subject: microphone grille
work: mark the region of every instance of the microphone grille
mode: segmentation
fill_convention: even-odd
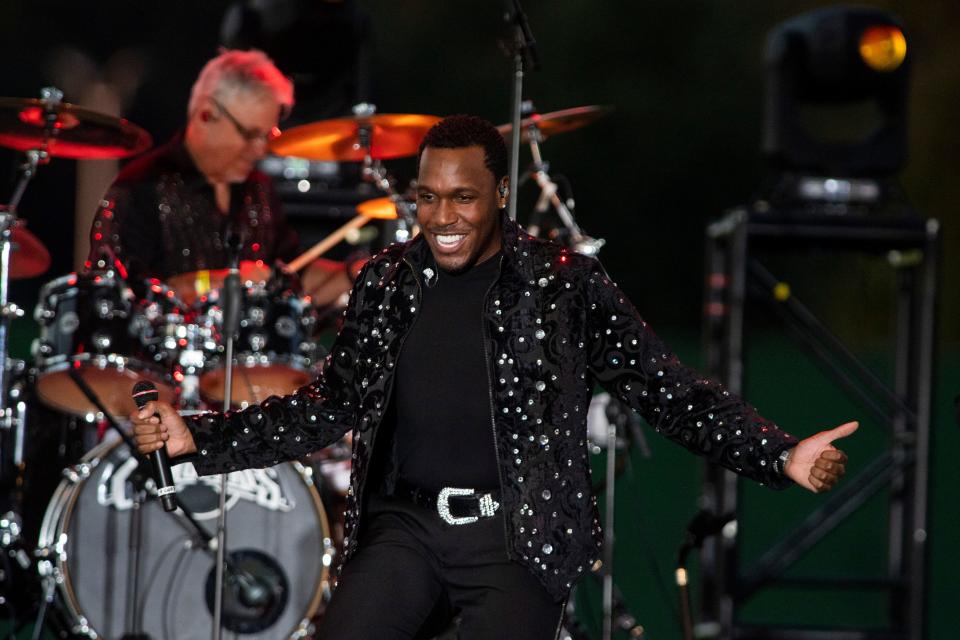
[[[131,393],[134,400],[138,407],[144,406],[147,402],[157,400],[159,395],[157,388],[152,382],[145,380],[140,380],[134,385]]]

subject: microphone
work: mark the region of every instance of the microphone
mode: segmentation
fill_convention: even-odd
[[[225,240],[229,261],[229,270],[223,284],[222,301],[223,315],[221,324],[223,335],[228,338],[234,338],[237,334],[239,327],[241,294],[242,296],[239,269],[240,254],[244,243],[243,232],[231,223],[227,230]]]
[[[161,500],[164,510],[168,512],[175,511],[177,507],[175,494],[176,487],[173,481],[167,452],[165,446],[149,455],[153,468],[157,489],[157,493]],[[135,384],[132,390],[132,397],[138,408],[143,408],[148,402],[157,400],[159,395],[156,386],[149,381],[141,380]]]

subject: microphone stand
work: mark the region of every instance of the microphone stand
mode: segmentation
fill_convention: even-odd
[[[731,513],[718,515],[706,510],[700,510],[688,524],[686,534],[678,552],[675,579],[679,592],[683,633],[684,640],[694,640],[694,627],[688,587],[688,575],[686,567],[687,558],[691,550],[701,549],[706,538],[719,532],[729,523],[735,520],[735,514]]]
[[[143,485],[150,476],[149,460],[140,454],[133,439],[120,426],[104,405],[94,390],[90,387],[77,370],[70,367],[68,374],[79,389],[104,417],[109,427],[115,431],[138,462],[142,471],[132,475],[131,480],[134,484],[134,489],[138,494],[146,491]],[[174,495],[178,509],[168,514],[176,519],[179,513],[188,524],[199,542],[194,547],[211,554],[214,536],[205,529],[195,517],[192,511],[180,501],[178,496]],[[242,589],[249,590],[258,587],[256,577],[225,559],[223,562],[224,570],[229,572],[231,579],[237,580]],[[55,587],[52,581],[44,591],[44,597],[34,626],[35,630],[34,640],[38,640],[48,604],[52,603]],[[121,638],[130,639],[134,638],[145,639],[150,637],[137,629],[138,635],[126,634]],[[133,617],[138,624],[142,624],[142,617],[139,612]],[[134,566],[135,571],[139,571],[139,560]],[[132,579],[132,585],[138,584],[138,579]],[[139,536],[138,541],[137,555],[139,555]],[[139,523],[131,526],[139,528]]]
[[[239,270],[239,256],[242,245],[242,239],[236,231],[227,233],[227,243],[231,256],[230,270],[224,282],[223,295],[223,335],[225,342],[225,369],[223,399],[223,412],[227,413],[231,408],[232,400],[233,353],[235,336],[238,330],[241,292]],[[212,639],[220,640],[222,629],[222,618],[224,571],[226,560],[226,513],[227,473],[221,473],[220,478],[219,507],[217,534],[214,605]]]
[[[76,369],[70,367],[67,372],[73,382],[104,417],[107,423],[119,436],[138,463],[138,470],[130,476],[134,494],[133,512],[128,543],[132,558],[132,568],[128,578],[128,606],[130,631],[121,637],[125,640],[146,640],[150,637],[141,630],[142,616],[138,609],[140,561],[142,522],[142,509],[146,496],[146,482],[150,476],[148,460],[140,454],[133,439],[120,426],[91,387],[87,383]],[[203,528],[186,507],[177,501],[177,505],[205,547],[209,547],[212,536]],[[35,629],[40,629],[46,609],[42,607],[35,625]],[[52,599],[52,589],[47,596]]]
[[[522,90],[525,64],[529,62],[530,69],[540,69],[540,62],[535,40],[526,17],[518,0],[512,0],[513,10],[506,13],[505,21],[514,26],[514,40],[510,51],[514,60],[514,81],[512,91],[512,135],[511,139],[509,184],[510,188],[508,211],[509,218],[515,221],[517,217],[517,205],[520,139],[522,134],[521,127]]]

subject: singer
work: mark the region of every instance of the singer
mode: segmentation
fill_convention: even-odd
[[[140,450],[147,454],[165,446],[174,461],[190,460],[202,474],[276,464],[336,442],[347,430],[353,430],[354,466],[347,507],[344,564],[318,636],[327,639],[413,639],[436,611],[460,616],[460,638],[543,640],[557,635],[565,601],[575,580],[595,563],[602,538],[590,481],[586,447],[586,412],[595,382],[639,412],[661,434],[702,456],[774,488],[797,484],[813,492],[830,490],[844,473],[846,457],[830,443],[855,431],[853,422],[799,441],[759,415],[750,405],[681,363],[647,325],[597,261],[527,235],[503,213],[510,189],[504,140],[492,125],[474,116],[452,116],[438,123],[426,136],[420,148],[417,205],[421,234],[410,242],[392,246],[366,264],[355,284],[342,327],[321,377],[294,394],[229,414],[212,413],[183,420],[165,403],[152,403],[131,417]]]

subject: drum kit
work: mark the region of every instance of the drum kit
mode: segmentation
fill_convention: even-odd
[[[39,576],[43,595],[33,637],[47,620],[61,637],[108,638],[199,638],[209,636],[209,625],[178,622],[207,620],[212,610],[212,544],[207,522],[218,517],[219,488],[184,463],[173,468],[181,509],[167,514],[154,501],[136,499],[151,492],[149,472],[136,452],[117,439],[103,441],[61,472],[62,478],[46,508],[36,541],[24,539],[20,518],[29,397],[36,397],[49,408],[87,423],[118,422],[135,409],[129,390],[138,379],[153,382],[162,398],[184,412],[220,408],[229,376],[233,406],[241,407],[296,390],[318,374],[325,354],[318,338],[330,327],[323,312],[297,287],[295,274],[372,219],[396,221],[394,240],[403,241],[418,233],[411,190],[400,192],[382,161],[415,155],[422,137],[439,117],[410,114],[377,114],[372,104],[357,105],[353,117],[326,120],[290,129],[271,143],[271,153],[309,160],[362,163],[362,177],[386,195],[357,206],[357,216],[287,265],[241,262],[240,320],[232,362],[225,361],[224,300],[225,268],[132,283],[121,265],[58,277],[41,286],[34,316],[39,329],[29,363],[8,358],[9,328],[24,312],[8,300],[9,280],[39,277],[51,266],[50,254],[17,216],[17,205],[38,168],[56,158],[85,159],[132,157],[152,146],[150,135],[134,124],[65,103],[59,90],[44,89],[39,100],[0,97],[0,145],[24,153],[20,178],[9,204],[0,209],[0,363],[0,451],[5,485],[12,511],[0,517],[0,583],[8,592],[12,574]],[[254,638],[307,637],[331,587],[330,569],[337,547],[320,494],[324,466],[349,468],[349,446],[318,458],[316,464],[286,463],[270,469],[235,472],[227,477],[226,507],[232,526],[222,626],[231,634]],[[586,107],[527,117],[521,124],[534,159],[530,175],[540,187],[539,213],[554,208],[574,249],[595,255],[604,242],[587,237],[572,219],[572,201],[559,198],[538,146],[548,137],[584,126],[608,113],[602,107]],[[499,130],[509,137],[509,124]],[[329,482],[343,487],[343,478]]]

